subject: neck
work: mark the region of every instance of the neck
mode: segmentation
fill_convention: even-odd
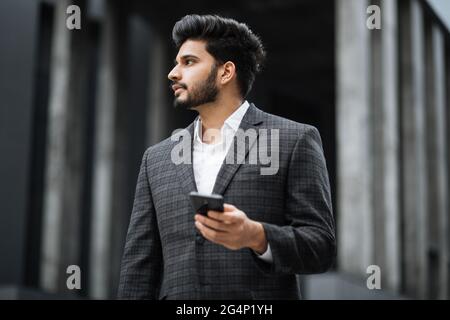
[[[220,129],[223,125],[225,120],[243,104],[243,98],[225,99],[221,99],[218,97],[215,102],[203,105],[198,107],[197,110],[199,113],[201,119],[203,132],[209,129]]]

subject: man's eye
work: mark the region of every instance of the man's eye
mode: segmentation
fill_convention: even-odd
[[[186,63],[186,65],[190,65],[194,63],[194,61],[192,60],[187,60]]]

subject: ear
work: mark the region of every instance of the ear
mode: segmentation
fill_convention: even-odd
[[[236,73],[236,68],[234,63],[230,61],[228,61],[221,66],[220,75],[220,82],[223,86],[224,85],[228,83],[235,77]]]

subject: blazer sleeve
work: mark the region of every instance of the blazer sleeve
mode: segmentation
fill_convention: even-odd
[[[311,126],[306,126],[304,130],[300,132],[292,152],[287,173],[285,213],[285,225],[277,225],[262,222],[266,236],[271,248],[273,259],[272,263],[266,263],[254,255],[254,260],[264,272],[280,274],[308,274],[326,272],[334,262],[336,254],[335,228],[330,191],[329,180],[320,135],[317,129]]]
[[[120,278],[118,292],[118,299],[154,299],[158,298],[162,269],[162,253],[161,242],[148,178],[147,167],[147,160],[151,149],[149,148],[144,154],[138,178],[135,195],[132,213],[128,230],[121,266]]]

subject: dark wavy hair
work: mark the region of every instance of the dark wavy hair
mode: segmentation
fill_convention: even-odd
[[[259,73],[262,69],[266,54],[260,38],[252,32],[246,24],[237,22],[236,20],[215,15],[194,15],[185,16],[174,25],[172,33],[172,38],[176,48],[179,49],[186,40],[204,40],[206,43],[206,49],[216,60],[220,64],[230,61],[235,64],[238,84],[242,97],[245,97],[251,89],[257,73]]]

